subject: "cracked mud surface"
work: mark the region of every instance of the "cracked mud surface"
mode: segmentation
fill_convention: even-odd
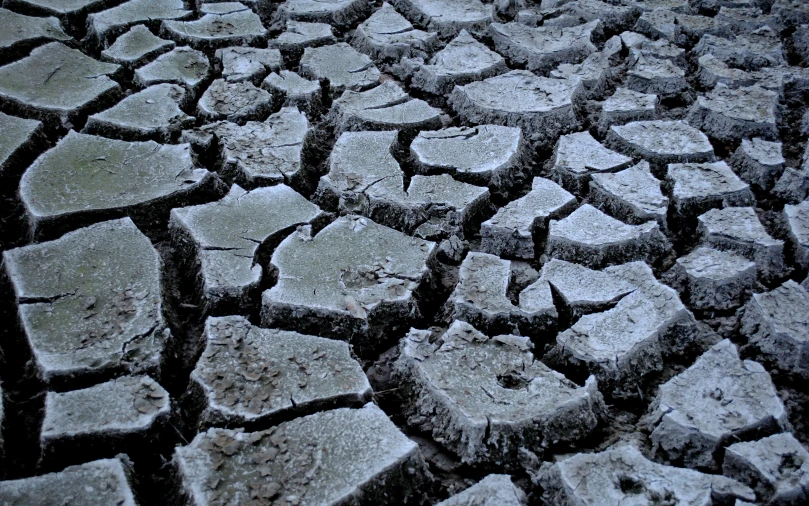
[[[809,7],[795,0],[2,0],[0,15],[0,505],[189,506],[439,506],[797,505],[809,503]]]

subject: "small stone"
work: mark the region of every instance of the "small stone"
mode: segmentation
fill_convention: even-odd
[[[4,62],[24,54],[32,48],[45,42],[56,41],[68,41],[72,38],[64,32],[59,21],[56,17],[33,17],[20,14],[4,8],[0,8],[0,45],[0,49],[3,53],[0,60]]]
[[[435,32],[444,40],[458,35],[462,29],[474,35],[482,36],[486,34],[487,27],[493,20],[493,11],[491,5],[484,4],[479,0],[392,0],[391,4],[413,22],[421,26],[425,26],[428,31]]]
[[[389,3],[383,2],[382,6],[356,28],[351,42],[354,47],[378,61],[396,62],[405,57],[410,58],[419,57],[426,58],[438,45],[438,36],[434,33],[429,33],[415,29],[411,23],[394,9]]]
[[[278,271],[278,283],[263,294],[261,319],[264,326],[287,328],[301,332],[349,341],[359,356],[367,356],[370,352],[385,349],[393,336],[402,335],[419,317],[420,313],[414,293],[422,284],[427,285],[429,271],[427,263],[432,261],[435,243],[404,235],[400,232],[377,224],[367,218],[349,215],[338,219],[312,237],[303,231],[288,237],[274,251],[271,262]]]
[[[770,142],[757,137],[751,139],[743,139],[740,146],[729,160],[730,164],[743,180],[761,190],[769,190],[773,188],[776,182],[783,174],[785,161],[782,154],[782,144],[778,142]]]
[[[518,487],[513,484],[511,476],[507,475],[490,474],[479,482],[465,490],[437,504],[436,506],[467,506],[472,504],[482,506],[525,506],[527,502],[526,494]]]
[[[476,40],[464,29],[449,44],[427,61],[404,58],[402,65],[406,71],[406,77],[411,78],[411,86],[439,96],[448,95],[456,85],[461,86],[507,72],[508,68],[503,57]]]
[[[245,45],[256,44],[266,39],[267,31],[262,24],[259,16],[248,7],[238,2],[222,2],[224,3],[204,4],[201,10],[202,16],[198,19],[189,21],[177,20],[164,20],[161,27],[161,36],[173,39],[179,43],[201,50],[208,50],[221,48],[233,45]]]
[[[73,382],[86,383],[89,378],[104,375],[159,373],[162,348],[169,333],[162,315],[160,258],[151,243],[128,218],[94,225],[69,233],[54,241],[31,245],[4,252],[5,273],[12,285],[18,308],[18,313],[32,357],[36,373],[48,386],[68,386]],[[96,300],[92,308],[86,309],[88,299]]]
[[[557,335],[555,346],[546,353],[544,360],[551,365],[578,372],[583,375],[592,374],[597,378],[603,394],[615,399],[632,399],[641,396],[640,388],[652,381],[663,368],[663,362],[693,348],[697,322],[680,300],[675,290],[658,282],[648,266],[640,261],[606,268],[600,277],[610,282],[606,285],[619,295],[629,289],[625,284],[614,281],[616,277],[631,285],[634,290],[620,298],[615,306],[602,312],[584,315],[567,330]],[[576,292],[569,288],[571,295]]]
[[[137,85],[145,87],[161,83],[168,83],[180,85],[186,87],[192,97],[199,93],[203,84],[207,79],[211,71],[209,61],[204,54],[188,47],[178,47],[167,53],[162,55],[152,62],[136,70],[134,80]]]
[[[666,180],[671,187],[671,195],[672,213],[683,223],[687,223],[713,208],[751,205],[755,204],[755,198],[748,184],[737,177],[724,161],[708,163],[669,164]]]
[[[0,112],[0,176],[8,174],[12,171],[16,172],[23,168],[27,161],[44,138],[44,126],[40,121],[15,117]]]
[[[629,445],[615,447],[599,453],[581,453],[555,463],[542,471],[537,479],[544,491],[544,499],[550,504],[578,504],[616,506],[633,501],[643,504],[653,504],[657,503],[714,505],[728,504],[736,498],[755,500],[755,495],[751,489],[734,480],[725,477],[677,467],[666,466],[647,460],[639,450]]]
[[[0,501],[5,504],[13,504],[23,506],[30,506],[46,504],[69,504],[73,506],[137,506],[130,484],[130,477],[133,472],[132,465],[127,456],[123,455],[112,459],[99,460],[80,465],[69,467],[60,472],[14,480],[0,481]]]
[[[220,172],[224,176],[233,180],[242,187],[247,188],[285,183],[298,187],[307,176],[302,157],[310,141],[310,124],[305,115],[293,107],[285,107],[262,122],[250,121],[241,126],[228,122],[219,122],[203,126],[196,130],[183,132],[184,137],[191,138],[197,133],[209,139],[210,144],[215,140],[223,166]]]
[[[239,427],[249,424],[267,423],[296,411],[310,412],[336,406],[362,406],[371,399],[371,387],[359,364],[351,357],[347,343],[288,331],[265,329],[253,326],[244,318],[237,315],[219,318],[209,318],[204,330],[205,349],[191,376],[191,383],[187,395],[202,411],[194,415],[198,420],[198,430],[203,431],[212,426]],[[223,403],[232,389],[238,389],[240,394],[235,405],[227,406]]]
[[[643,260],[653,265],[671,246],[660,230],[659,224],[654,220],[638,225],[629,225],[607,215],[586,203],[564,219],[558,220],[550,220],[546,252],[548,256],[596,268],[628,261]]]
[[[790,280],[771,292],[754,294],[745,307],[741,322],[740,333],[748,339],[748,347],[758,355],[765,362],[774,366],[779,370],[793,375],[802,380],[809,378],[809,296],[805,288]]]
[[[462,120],[475,124],[486,124],[490,123],[522,128],[524,137],[531,145],[549,147],[563,134],[573,131],[579,127],[579,121],[573,109],[573,102],[581,83],[580,79],[554,79],[539,77],[529,71],[515,70],[508,73],[454,88],[449,99],[449,104],[459,115]]]
[[[594,378],[589,378],[581,388],[533,358],[528,338],[516,336],[487,337],[468,324],[456,321],[438,340],[431,344],[429,331],[412,330],[400,344],[400,355],[394,366],[394,375],[405,390],[404,414],[412,427],[428,431],[465,464],[497,466],[506,469],[519,469],[519,448],[530,448],[541,453],[543,447],[555,444],[572,443],[587,437],[597,426],[606,409]]]
[[[655,120],[659,115],[658,109],[659,99],[657,95],[641,93],[622,87],[618,87],[614,94],[604,101],[598,126],[600,132],[605,135],[611,125],[622,125],[630,122]]]
[[[723,467],[723,474],[739,481],[755,489],[758,499],[762,502],[774,505],[796,504],[809,499],[809,453],[791,433],[783,433],[774,435],[752,442],[741,442],[733,444],[726,449]]]
[[[178,137],[183,128],[187,128],[193,125],[196,119],[184,113],[181,107],[186,102],[186,90],[178,85],[165,83],[152,86],[128,96],[111,108],[89,117],[82,133],[101,135],[131,141],[154,140],[158,142],[170,142]]]
[[[783,66],[787,64],[783,54],[780,36],[769,27],[766,26],[749,34],[739,35],[729,39],[706,34],[693,49],[693,53],[698,57],[710,54],[732,67],[744,70],[758,70],[764,67],[774,67]]]
[[[234,82],[218,79],[213,81],[199,100],[197,106],[197,115],[206,121],[213,121],[224,120],[241,125],[249,121],[260,121],[269,116],[272,108],[272,97],[270,93],[262,89],[257,88],[249,82]]]
[[[577,206],[575,197],[555,183],[547,179],[536,177],[533,181],[531,191],[526,195],[504,206],[490,219],[484,222],[481,227],[481,250],[494,255],[517,258],[532,259],[536,256],[535,237],[540,247],[544,241],[547,232],[548,220],[561,218],[571,212]]]
[[[683,121],[666,121],[657,120],[633,122],[623,125],[611,126],[604,143],[609,147],[633,157],[647,160],[651,165],[653,171],[657,171],[672,163],[711,162],[715,159],[713,148],[706,135]]]
[[[188,264],[187,270],[193,271],[198,269],[197,282],[208,313],[248,309],[261,284],[264,268],[256,262],[256,254],[259,248],[268,241],[281,239],[291,232],[298,226],[309,223],[322,216],[319,208],[285,185],[281,185],[260,188],[247,192],[237,185],[233,185],[229,193],[221,200],[208,204],[172,209],[169,226],[172,236],[172,244]]]
[[[767,232],[756,215],[755,210],[751,207],[730,207],[722,209],[714,209],[698,217],[699,224],[697,232],[703,244],[720,250],[735,252],[756,263],[758,276],[764,283],[771,283],[788,274],[789,270],[785,263],[784,256],[784,241],[773,239]]]
[[[803,270],[809,269],[809,201],[805,201],[797,205],[784,205],[784,216],[788,231],[788,241],[792,250],[795,263]]]
[[[515,22],[503,24],[493,22],[488,28],[497,51],[509,58],[512,64],[524,66],[529,70],[545,74],[561,63],[579,63],[592,53],[598,51],[592,40],[603,29],[600,21],[596,20],[582,25],[561,28],[545,26],[534,28]]]
[[[590,192],[588,200],[591,204],[626,223],[637,225],[653,220],[657,221],[662,231],[667,231],[667,214],[669,199],[662,194],[661,187],[661,182],[652,175],[648,162],[643,161],[638,164],[624,170],[614,173],[593,174],[590,184]]]
[[[147,212],[154,221],[154,213],[165,214],[169,206],[191,201],[216,191],[220,181],[215,174],[194,165],[188,145],[164,145],[153,142],[127,142],[78,133],[71,131],[56,146],[39,157],[24,173],[20,183],[19,194],[25,209],[31,234],[33,238],[53,237],[104,217],[131,216],[136,218]]]
[[[369,7],[364,0],[331,0],[327,1],[315,0],[287,0],[279,5],[274,18],[275,22],[286,21],[288,30],[291,28],[289,23],[296,22],[305,22],[331,25],[341,29],[346,29],[354,25],[368,14]]]
[[[507,189],[523,178],[523,163],[529,156],[520,129],[495,125],[482,125],[475,127],[456,127],[433,131],[421,131],[410,145],[410,153],[415,162],[417,174],[431,174],[439,172],[448,172],[457,180],[480,186],[488,186],[495,189]]]
[[[411,131],[439,129],[442,125],[440,110],[433,107],[423,100],[412,98],[395,83],[389,81],[365,92],[347,91],[338,99],[334,101],[327,120],[334,125],[338,134],[348,131],[379,130],[400,130]]]
[[[586,195],[592,175],[600,173],[613,172],[626,168],[632,164],[632,159],[605,147],[591,136],[588,131],[561,136],[554,150],[550,172],[553,179],[574,194],[581,196]]]
[[[708,95],[698,97],[688,116],[688,122],[714,138],[727,142],[736,142],[743,138],[759,137],[769,140],[777,140],[780,115],[778,110],[779,100],[777,93],[755,86],[745,88],[731,89],[720,83]]]
[[[214,60],[221,68],[222,78],[228,82],[248,81],[257,85],[271,71],[279,71],[282,65],[282,57],[279,49],[262,49],[251,47],[241,47],[235,46],[216,50]]]
[[[536,282],[523,289],[518,297],[518,305],[513,304],[508,296],[512,267],[512,262],[486,253],[470,252],[460,266],[459,281],[448,302],[451,318],[468,323],[488,335],[515,333],[527,336],[536,336],[554,329],[558,315],[547,282]]]
[[[301,59],[299,73],[304,77],[318,80],[323,79],[328,79],[333,94],[339,94],[345,90],[360,91],[368,89],[379,83],[380,73],[369,57],[359,52],[346,43],[341,42],[336,44],[305,49]]]
[[[366,216],[383,225],[428,239],[433,239],[456,234],[463,238],[463,231],[475,229],[480,215],[489,205],[489,191],[485,188],[457,181],[448,175],[430,176],[417,175],[412,177],[409,186],[405,186],[404,173],[391,153],[397,143],[397,133],[393,131],[377,132],[346,132],[339,137],[330,156],[329,173],[320,178],[315,197],[325,207],[330,209],[336,207],[342,213],[352,213]]]
[[[744,304],[751,295],[756,278],[756,265],[742,256],[705,247],[699,247],[686,256],[677,259],[671,274],[675,279],[682,296],[686,298],[691,308],[706,311],[735,309]]]
[[[58,42],[52,42],[33,50],[28,57],[10,64],[0,67],[0,104],[24,111],[26,115],[37,117],[54,126],[61,128],[80,121],[87,114],[97,111],[119,96],[121,87],[109,77],[120,70],[120,66],[95,60]]]
[[[118,64],[130,69],[136,68],[173,49],[176,45],[173,41],[162,39],[152,34],[150,30],[143,25],[137,25],[116,39],[115,43],[101,52],[101,59],[108,62]]]
[[[260,86],[272,94],[276,102],[282,101],[283,107],[294,107],[306,113],[311,117],[315,115],[321,110],[322,102],[322,89],[319,81],[306,79],[291,71],[281,70],[278,74],[274,72],[266,77]]]
[[[106,46],[117,36],[125,32],[133,26],[146,23],[151,29],[157,29],[162,20],[178,20],[189,19],[194,13],[190,10],[186,10],[182,0],[129,0],[110,9],[89,15],[87,20],[88,38],[95,41],[99,46]]]
[[[249,504],[254,496],[263,504],[301,504],[304,497],[306,504],[337,504],[346,497],[370,504],[377,503],[381,498],[393,497],[402,502],[413,501],[427,483],[426,468],[417,444],[406,437],[377,406],[369,403],[361,409],[336,409],[298,418],[282,423],[267,431],[247,433],[240,430],[211,429],[197,435],[189,445],[176,447],[173,461],[183,492],[195,504],[210,506],[217,504]]]
[[[45,414],[40,441],[42,452],[40,462],[51,467],[55,464],[108,457],[124,451],[137,451],[139,446],[152,444],[159,438],[159,434],[167,425],[171,409],[169,395],[157,382],[146,376],[126,376],[87,388],[62,393],[48,392],[45,403]]]
[[[720,465],[715,458],[716,452],[732,441],[764,434],[771,434],[790,429],[786,411],[768,374],[759,363],[740,359],[736,347],[728,340],[724,340],[708,350],[690,367],[660,386],[658,395],[650,407],[645,422],[652,428],[651,439],[653,454],[666,461],[677,461],[690,468],[717,471]]]

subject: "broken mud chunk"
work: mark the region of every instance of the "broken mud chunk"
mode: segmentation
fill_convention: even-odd
[[[184,203],[216,190],[219,184],[218,177],[204,169],[195,167],[188,144],[164,145],[153,142],[127,142],[78,133],[71,131],[56,146],[39,157],[22,176],[19,193],[27,215],[31,236],[35,238],[52,237],[87,223],[128,215],[148,225],[158,223],[170,207]]]
[[[725,162],[697,163],[669,164],[666,179],[671,189],[671,200],[672,214],[684,223],[695,219],[702,214],[713,208],[751,205],[755,203],[755,198],[748,184],[737,177]]]
[[[173,49],[176,45],[173,41],[162,39],[154,35],[144,25],[137,25],[116,39],[115,43],[101,52],[101,59],[108,62],[118,64],[130,69],[134,69]]]
[[[481,227],[481,250],[494,255],[517,258],[532,259],[536,256],[535,246],[541,247],[544,242],[547,231],[548,220],[561,218],[572,212],[576,205],[575,197],[555,183],[547,179],[536,177],[533,181],[531,191],[526,195],[505,205],[490,219],[484,222]]]
[[[592,268],[598,268],[628,261],[643,260],[652,265],[669,250],[670,245],[656,221],[649,221],[639,225],[630,225],[609,216],[589,204],[585,204],[562,220],[550,220],[546,252],[547,256],[585,265]]]
[[[658,282],[648,266],[640,261],[604,269],[604,278],[610,279],[619,278],[633,286],[634,290],[621,298],[614,307],[603,312],[584,315],[573,326],[556,337],[556,346],[547,353],[544,360],[553,366],[577,372],[581,375],[592,374],[598,379],[601,392],[614,399],[635,399],[642,396],[641,388],[649,383],[663,368],[663,361],[690,350],[694,345],[696,321],[680,300],[675,290]],[[617,290],[622,293],[626,287]]]
[[[690,367],[660,386],[658,395],[650,407],[645,421],[652,430],[651,437],[653,454],[666,461],[682,463],[685,467],[716,472],[719,468],[716,453],[731,442],[789,430],[786,411],[767,372],[759,363],[740,359],[735,345],[728,340],[723,340],[707,351]]]
[[[0,61],[11,60],[26,53],[30,49],[45,42],[58,41],[68,41],[73,39],[63,31],[58,19],[54,17],[33,17],[23,15],[0,7],[0,50],[4,54],[0,57]]]
[[[795,52],[805,64],[809,63],[809,25],[800,25],[792,35],[793,48]]]
[[[636,6],[615,5],[597,0],[576,0],[564,4],[555,9],[550,9],[549,16],[564,16],[575,22],[585,23],[599,20],[603,25],[605,30],[613,33],[628,29],[635,24],[636,20],[642,12],[640,8]],[[546,25],[553,21],[554,17],[546,20]]]
[[[404,173],[391,153],[397,143],[397,133],[393,131],[378,132],[346,132],[339,137],[331,154],[329,173],[321,177],[315,197],[326,208],[336,207],[341,213],[351,213],[364,215],[383,225],[428,239],[435,239],[452,235],[463,237],[463,231],[476,227],[482,212],[489,206],[489,189],[454,180],[450,175],[428,176],[416,175],[411,178],[409,186],[405,186]]]
[[[581,388],[533,358],[529,338],[507,335],[489,338],[467,323],[456,321],[439,339],[431,344],[429,331],[412,330],[400,344],[400,356],[394,366],[394,376],[400,380],[404,390],[404,413],[410,426],[432,432],[432,437],[458,456],[464,463],[510,470],[520,469],[519,454],[522,447],[541,454],[546,447],[573,443],[588,436],[598,425],[605,407],[595,379],[591,376]]]
[[[657,95],[641,93],[626,88],[618,87],[614,94],[604,101],[598,126],[599,130],[603,135],[607,133],[610,126],[624,124],[637,121],[648,121],[657,119],[659,99]]]
[[[153,444],[167,424],[171,408],[169,395],[157,382],[146,376],[126,376],[87,388],[63,393],[48,392],[45,404],[45,413],[40,440],[42,452],[40,462],[49,467],[61,464],[113,456],[120,452],[139,449],[143,445]]]
[[[758,276],[764,283],[771,283],[788,274],[789,270],[785,263],[784,256],[784,242],[771,237],[761,223],[752,207],[730,207],[722,209],[714,209],[698,217],[699,224],[697,231],[703,244],[720,250],[735,252],[756,263]]]
[[[705,247],[699,247],[686,256],[678,258],[671,272],[675,284],[692,309],[706,311],[735,309],[744,304],[750,297],[756,280],[756,264],[746,258],[736,254]]]
[[[291,22],[303,22],[328,24],[340,29],[348,29],[368,14],[369,6],[365,0],[287,0],[280,5],[275,13],[274,21],[286,21],[288,30]]]
[[[449,44],[431,58],[425,62],[418,60],[404,58],[402,65],[405,76],[411,78],[411,86],[438,96],[448,95],[456,85],[460,86],[476,81],[482,80],[508,71],[505,59],[501,56],[473,38],[466,30],[462,30]]]
[[[627,72],[626,87],[631,90],[641,93],[658,95],[664,98],[680,96],[691,88],[685,78],[685,71],[670,60],[641,55],[637,58],[635,62]]]
[[[615,125],[610,128],[604,143],[609,147],[625,154],[648,161],[655,173],[664,171],[667,164],[675,163],[702,162],[711,162],[715,160],[713,148],[707,136],[699,130],[682,121],[670,121],[657,120],[633,122],[623,125]]]
[[[625,31],[620,34],[620,38],[624,46],[630,50],[630,54],[633,58],[646,57],[652,57],[659,60],[669,60],[677,66],[682,67],[686,67],[686,50],[664,39],[652,40],[638,33],[629,31]]]
[[[461,264],[458,284],[449,299],[451,318],[468,323],[488,335],[495,335],[509,333],[533,337],[538,337],[554,328],[557,318],[557,312],[554,306],[550,289],[546,282],[535,282],[523,290],[516,306],[508,297],[512,262],[486,253],[470,252]]]
[[[5,8],[34,16],[48,16],[58,18],[57,27],[59,22],[70,31],[82,31],[84,27],[88,13],[104,9],[116,3],[112,0],[77,0],[66,2],[62,2],[50,0],[8,0],[3,3]],[[16,19],[24,23],[22,16]]]
[[[315,47],[332,44],[337,42],[330,25],[323,23],[310,23],[294,21],[286,21],[286,30],[280,34],[277,38],[269,40],[268,47],[278,49],[288,58],[297,61],[300,57],[306,47]],[[317,3],[323,5],[322,1]]]
[[[266,38],[267,31],[262,24],[259,16],[248,7],[238,2],[223,2],[225,3],[204,4],[201,10],[202,16],[198,19],[189,21],[177,20],[164,20],[161,27],[161,37],[170,38],[180,43],[201,50],[209,50],[221,48],[233,45],[248,45],[260,43]]]
[[[693,49],[693,54],[698,57],[708,54],[711,54],[731,67],[746,70],[758,70],[764,67],[775,67],[782,66],[787,64],[783,54],[781,41],[779,35],[767,26],[750,34],[738,35],[729,39],[706,34]]]
[[[632,500],[650,504],[663,501],[673,504],[697,504],[709,506],[728,504],[736,498],[754,501],[755,495],[751,489],[729,478],[676,467],[666,466],[647,460],[639,450],[627,444],[598,453],[581,453],[556,463],[541,472],[538,481],[544,490],[544,499],[550,504],[578,504],[590,506],[618,506]]]
[[[583,196],[587,194],[590,179],[593,174],[608,172],[614,172],[626,168],[632,164],[632,159],[605,147],[591,136],[589,132],[580,132],[560,137],[554,150],[552,165],[550,171],[553,179],[567,190],[576,195]]]
[[[740,333],[748,339],[750,349],[765,362],[774,366],[779,370],[803,379],[809,378],[809,303],[809,293],[794,281],[790,280],[771,292],[754,294],[744,309]]]
[[[503,24],[493,22],[489,27],[489,33],[498,52],[506,56],[512,63],[536,72],[546,74],[561,63],[573,64],[581,62],[588,56],[598,50],[592,41],[602,28],[601,22],[597,20],[582,25],[570,27],[540,27],[534,28],[515,22]]]
[[[800,167],[796,168],[790,167],[785,167],[784,172],[776,183],[772,191],[774,195],[790,203],[795,204],[802,202],[809,196],[809,148],[808,146],[803,156],[803,161]]]
[[[318,80],[328,79],[333,94],[337,95],[345,90],[360,91],[376,86],[379,82],[380,72],[369,57],[359,52],[346,43],[342,42],[336,44],[305,49],[301,59],[299,73],[304,77]]]
[[[550,147],[563,134],[573,131],[578,128],[579,122],[573,108],[573,102],[582,82],[578,79],[554,79],[539,77],[529,71],[515,70],[508,73],[454,88],[449,99],[449,104],[459,115],[462,120],[475,124],[486,124],[490,123],[522,128],[524,138],[535,146]]]
[[[106,46],[117,36],[125,32],[130,28],[139,24],[147,24],[151,29],[156,30],[162,20],[179,20],[188,19],[193,15],[193,11],[186,10],[182,0],[128,0],[123,3],[105,11],[89,15],[87,20],[88,38],[95,41],[99,46]]]
[[[614,173],[593,174],[590,184],[590,191],[588,200],[591,204],[626,223],[638,225],[653,220],[657,221],[663,231],[667,231],[667,211],[670,200],[661,192],[661,182],[652,175],[648,162],[643,161],[638,164],[624,170]]]
[[[809,201],[805,201],[797,205],[784,205],[784,216],[786,223],[788,232],[787,239],[792,249],[794,261],[800,269],[806,270],[809,269]]]
[[[119,71],[119,65],[100,62],[86,56],[78,50],[71,49],[59,42],[54,42],[34,49],[28,57],[10,64],[0,67],[0,101],[5,107],[39,119],[52,126],[59,128],[66,128],[79,121],[87,114],[97,111],[117,98],[121,91],[120,86],[109,77]]]
[[[202,85],[209,77],[211,70],[207,57],[202,53],[188,47],[179,47],[159,57],[154,61],[136,70],[134,80],[135,84],[145,87],[160,83],[168,83],[180,85],[186,87],[192,97],[198,95],[202,90]]]
[[[306,113],[309,117],[313,117],[320,112],[322,104],[322,91],[320,83],[315,80],[308,80],[291,71],[283,70],[279,72],[268,75],[261,84],[262,88],[269,91],[273,95],[274,101],[282,103],[284,107],[294,107]]]
[[[163,344],[169,333],[162,316],[160,259],[147,237],[142,234],[128,218],[98,224],[69,233],[57,240],[6,251],[3,255],[5,274],[11,283],[18,307],[18,314],[36,372],[46,384],[57,386],[113,375],[140,373],[159,374]]]
[[[270,241],[278,242],[298,226],[312,221],[322,215],[319,209],[289,187],[282,185],[260,188],[248,192],[234,184],[229,193],[222,200],[192,207],[176,208],[171,211],[170,228],[174,247],[184,258],[189,259],[188,269],[197,272],[196,280],[203,298],[207,313],[220,313],[224,310],[239,311],[249,310],[263,278],[263,266],[257,262],[256,254],[260,247]]]
[[[60,472],[9,481],[0,481],[0,499],[3,503],[24,506],[30,506],[48,504],[69,504],[77,506],[137,506],[130,484],[130,477],[132,473],[132,464],[125,455],[114,459],[99,460],[76,466],[69,467]]]
[[[351,42],[354,47],[378,61],[397,62],[404,57],[411,58],[420,57],[426,59],[438,45],[438,36],[434,33],[430,33],[415,29],[411,23],[394,9],[390,4],[384,2],[378,10],[356,28]]]
[[[520,129],[495,125],[482,125],[475,127],[456,127],[435,131],[421,131],[411,144],[410,153],[415,161],[417,172],[421,174],[432,174],[442,172],[447,172],[460,181],[481,186],[488,186],[492,189],[509,189],[523,178],[523,165],[527,157],[527,150]]]
[[[232,82],[222,79],[218,79],[213,81],[199,100],[197,107],[197,115],[203,119],[209,121],[224,120],[241,125],[252,120],[261,121],[269,115],[272,109],[272,97],[270,93],[253,85],[249,82]]]
[[[435,32],[444,40],[458,35],[462,29],[474,35],[484,35],[488,26],[493,20],[493,10],[491,5],[485,4],[478,0],[392,0],[391,4],[413,22],[425,27],[429,32]]]
[[[741,442],[733,444],[726,449],[723,466],[723,474],[746,484],[755,490],[758,498],[763,503],[775,505],[797,504],[809,500],[809,453],[791,433],[783,433],[767,437],[755,442]]]
[[[195,133],[213,137],[219,150],[219,156],[223,164],[221,171],[223,176],[234,180],[240,185],[246,188],[284,183],[294,186],[298,185],[304,177],[302,154],[309,141],[310,135],[310,125],[305,115],[293,107],[284,107],[279,112],[272,115],[264,122],[248,122],[242,126],[228,122],[220,122],[204,126],[188,133],[190,138]]]
[[[783,174],[785,161],[782,154],[782,144],[778,142],[770,142],[757,137],[751,139],[743,139],[741,144],[729,160],[730,164],[744,181],[761,190],[769,190],[773,188],[776,182]]]
[[[778,139],[779,99],[777,93],[756,86],[745,88],[731,89],[720,83],[708,95],[698,97],[688,116],[688,122],[714,138],[729,143],[737,142],[743,138],[758,137],[772,141]]]
[[[413,99],[394,82],[389,81],[368,91],[360,92],[348,90],[341,97],[335,101],[327,118],[335,127],[337,133],[361,130],[400,130],[409,131],[438,129],[442,126],[440,110],[431,106],[421,99]]]
[[[601,98],[608,88],[611,81],[616,73],[616,67],[620,62],[621,40],[616,35],[605,43],[601,52],[590,53],[581,63],[573,64],[563,63],[550,72],[550,77],[561,79],[580,79],[582,92],[580,100]]]
[[[480,506],[525,506],[527,502],[526,494],[518,487],[513,484],[511,476],[492,474],[487,476],[476,484],[440,503],[435,506],[466,506],[472,504]]]
[[[205,326],[205,349],[191,376],[191,385],[188,392],[189,397],[198,407],[198,430],[203,431],[212,426],[237,427],[267,423],[294,412],[299,414],[340,406],[360,407],[371,399],[371,387],[359,364],[351,357],[347,343],[288,331],[253,327],[245,317],[230,316],[219,318],[209,318]]]
[[[757,74],[730,67],[710,53],[699,57],[698,62],[698,66],[697,79],[702,86],[707,89],[712,89],[720,83],[727,85],[731,89],[758,84],[766,87],[765,83],[759,81]]]
[[[319,505],[338,504],[347,497],[359,504],[383,504],[395,496],[397,502],[409,504],[422,493],[420,488],[426,485],[426,469],[417,444],[406,437],[379,408],[371,403],[360,409],[339,409],[318,413],[283,423],[267,431],[248,433],[237,430],[211,429],[196,436],[189,446],[177,447],[173,461],[188,505],[248,504],[254,499],[260,504],[302,504]]]
[[[221,66],[222,78],[228,82],[235,82],[248,81],[257,85],[269,72],[281,70],[282,62],[281,52],[277,49],[264,49],[249,47],[241,47],[235,46],[216,50],[214,58],[215,62]]]
[[[664,9],[653,9],[643,13],[637,21],[632,30],[648,36],[653,39],[663,39],[678,45],[688,45],[696,43],[705,34],[718,32],[720,27],[716,19],[705,16],[674,12]]]
[[[40,121],[15,117],[0,112],[0,177],[12,170],[16,171],[22,168],[26,159],[32,154],[35,148],[41,141],[43,137],[44,126]]]
[[[178,85],[165,83],[152,86],[128,96],[111,108],[89,117],[82,133],[85,133],[133,141],[154,140],[158,142],[170,142],[178,137],[183,128],[189,128],[197,119],[184,113],[182,109],[186,99],[186,90]]]
[[[285,239],[274,251],[271,262],[278,270],[278,284],[263,293],[261,318],[264,326],[286,328],[304,333],[350,341],[358,355],[362,357],[386,347],[392,339],[403,334],[418,318],[420,313],[414,291],[429,282],[428,261],[432,261],[436,243],[421,240],[375,223],[367,218],[349,215],[341,217],[312,237],[304,230]]]

